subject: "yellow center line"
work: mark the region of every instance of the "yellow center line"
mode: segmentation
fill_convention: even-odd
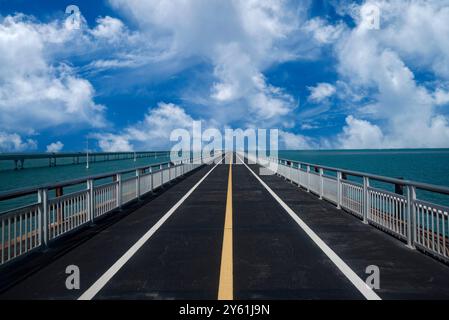
[[[233,300],[233,249],[232,212],[233,214],[232,205],[232,167],[233,155],[231,152],[231,157],[230,161],[228,183],[226,207],[224,231],[222,253],[220,273],[219,287],[218,296],[218,300]]]

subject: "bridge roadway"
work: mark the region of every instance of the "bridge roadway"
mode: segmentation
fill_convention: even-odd
[[[403,243],[348,214],[277,176],[256,177],[259,171],[257,165],[244,165],[234,153],[233,164],[207,165],[147,198],[50,248],[44,253],[24,260],[0,272],[1,299],[329,299],[449,299],[449,267],[418,251],[409,249]],[[363,283],[368,275],[364,271],[368,265],[377,265],[380,269],[380,290],[372,290]],[[80,290],[68,290],[65,285],[68,276],[65,272],[68,265],[77,265],[80,270]]]

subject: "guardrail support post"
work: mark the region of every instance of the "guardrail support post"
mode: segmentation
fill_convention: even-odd
[[[294,170],[293,166],[293,162],[290,162],[290,171],[289,169],[290,175],[290,181],[293,185],[293,174]]]
[[[153,194],[154,186],[153,188],[154,184],[154,180],[153,182],[154,179],[153,178],[154,176],[152,167],[149,168],[150,185],[150,190]]]
[[[278,165],[278,169],[276,173],[276,174],[279,178],[281,176],[280,171],[281,165],[280,167],[281,161],[278,159],[276,159],[277,165]]]
[[[41,246],[46,247],[48,246],[48,190],[46,189],[39,189],[38,191],[39,213],[40,219],[39,217],[40,229],[40,240]]]
[[[92,179],[88,179],[90,180],[87,180],[88,198],[87,196],[88,203],[88,207],[87,205],[88,211],[88,217],[90,222],[93,223],[94,217],[95,208],[94,205],[94,183]]]
[[[369,186],[369,178],[367,177],[363,177],[363,222],[364,224],[368,224],[368,215],[370,206],[369,201],[369,194],[368,190]]]
[[[415,249],[416,231],[415,210],[416,192],[416,188],[413,186],[408,185],[407,188],[407,246],[412,249]]]
[[[342,197],[342,174],[339,170],[337,173],[337,209],[341,209]]]
[[[122,203],[122,178],[121,174],[117,174],[116,177],[117,185],[117,206],[120,210],[121,209]]]
[[[141,173],[140,169],[137,169],[136,172],[136,197],[139,201],[140,197],[140,193],[141,195],[140,188],[140,179]]]
[[[310,192],[310,165],[307,165],[307,190],[306,188],[307,192]]]
[[[283,179],[286,180],[287,180],[287,174],[285,172],[285,168],[284,168],[287,164],[287,162],[285,161],[281,161],[281,165],[284,166],[281,168],[283,168],[281,173],[281,177],[285,178]]]
[[[320,185],[320,197],[319,197],[321,201],[323,199],[324,191],[324,178],[323,180],[324,170],[321,168],[319,168]]]

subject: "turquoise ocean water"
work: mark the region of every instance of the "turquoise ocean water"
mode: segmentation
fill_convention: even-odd
[[[333,167],[376,174],[391,177],[402,177],[405,179],[446,186],[449,186],[449,149],[409,149],[405,150],[342,150],[334,151],[330,150],[322,151],[279,151],[279,157],[284,158]]]
[[[305,151],[279,151],[279,157],[316,164],[376,174],[391,177],[401,177],[405,179],[445,186],[449,187],[449,149],[407,149],[405,150],[341,150]],[[134,168],[168,160],[168,156],[161,156],[156,158],[145,158],[134,160],[121,160],[91,163],[90,169],[85,169],[85,164],[73,165],[69,164],[55,167],[33,167],[32,162],[27,162],[25,169],[16,171],[8,169],[0,170],[0,192],[16,189],[63,181],[92,175]],[[431,193],[419,192],[418,194],[421,199],[449,205],[449,197]],[[0,212],[7,208],[0,201]],[[377,184],[391,190],[391,186]]]

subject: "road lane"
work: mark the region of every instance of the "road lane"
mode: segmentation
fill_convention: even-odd
[[[344,275],[293,220],[244,165],[238,164],[233,167],[234,177],[233,186],[234,214],[234,294],[236,299],[364,299],[363,295],[350,283]]]
[[[220,164],[176,210],[171,217],[133,256],[106,284],[96,295],[94,299],[217,299],[225,214],[229,166]]]

